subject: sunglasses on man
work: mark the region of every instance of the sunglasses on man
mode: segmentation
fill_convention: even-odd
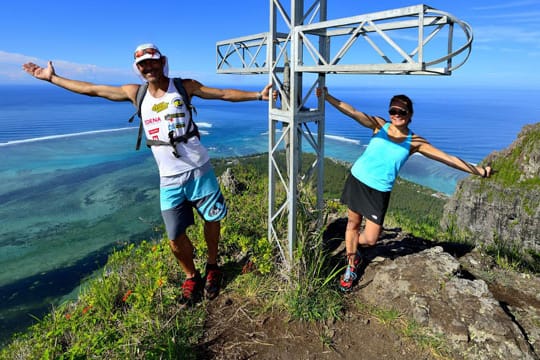
[[[151,48],[147,48],[145,49],[137,50],[134,54],[134,58],[136,59],[146,54],[148,54],[152,56],[156,54],[160,54],[161,55],[159,51],[155,49]]]

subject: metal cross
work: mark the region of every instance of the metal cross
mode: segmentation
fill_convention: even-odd
[[[269,32],[220,41],[216,44],[217,58],[217,72],[223,74],[268,74],[274,89],[279,92],[279,101],[269,101],[269,144],[268,240],[277,243],[285,268],[291,266],[299,229],[298,216],[304,221],[314,214],[320,225],[323,206],[323,174],[325,118],[324,100],[319,98],[316,108],[309,108],[306,103],[317,87],[324,87],[327,74],[448,75],[465,63],[470,55],[473,37],[471,26],[447,13],[422,4],[327,21],[327,0],[316,0],[307,8],[304,0],[291,0],[288,8],[281,0],[270,0]],[[314,153],[315,159],[306,165],[302,162],[304,148]],[[316,197],[315,205],[304,200],[313,195],[314,189]],[[453,46],[460,39],[461,46]],[[455,34],[456,28],[462,31]]]

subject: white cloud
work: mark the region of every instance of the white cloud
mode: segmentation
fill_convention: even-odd
[[[93,64],[82,64],[61,60],[52,59],[55,70],[58,74],[69,78],[97,83],[110,84],[116,85],[130,83],[140,83],[140,81],[131,68],[121,69],[101,67]],[[22,65],[27,62],[32,62],[42,66],[46,66],[48,59],[40,59],[35,57],[19,54],[0,51],[0,84],[35,84],[36,80],[27,74],[22,69]],[[214,73],[179,71],[171,69],[170,76],[180,76],[184,78],[194,78],[210,86],[217,86],[227,84],[234,84],[238,83],[245,86],[258,85],[265,82],[266,78],[261,78],[261,76],[245,77],[226,75],[218,76]]]
[[[57,73],[63,76],[79,80],[101,83],[117,84],[128,83],[138,83],[139,81],[131,69],[120,69],[101,67],[91,64],[83,64],[75,63],[63,60],[57,60],[51,59]],[[22,65],[27,62],[32,62],[42,66],[46,66],[48,60],[34,57],[22,54],[5,52],[0,50],[0,83],[25,83],[36,82],[33,78],[27,74],[22,69]]]
[[[518,7],[531,6],[537,6],[537,0],[525,0],[523,1],[518,1],[508,2],[497,4],[479,6],[473,7],[473,10],[490,10],[509,9]]]
[[[10,53],[3,51],[0,50],[0,64],[2,64],[2,66],[6,64],[17,64],[21,65],[26,62],[30,62],[29,61],[33,62],[37,61],[37,58],[24,55],[15,53]]]
[[[519,12],[510,12],[506,11],[502,13],[482,13],[477,15],[477,18],[491,20],[504,21],[504,23],[509,23],[516,24],[523,23],[525,24],[529,23],[534,24],[538,24],[539,22],[540,11],[531,11],[524,10]]]
[[[475,42],[480,43],[497,43],[503,46],[517,43],[522,44],[532,44],[539,47],[540,32],[538,30],[530,31],[530,29],[505,26],[488,25],[490,26],[478,26],[474,28]]]

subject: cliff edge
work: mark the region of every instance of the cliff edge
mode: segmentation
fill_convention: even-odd
[[[504,245],[509,248],[540,251],[540,123],[525,126],[519,134],[517,139],[505,150],[491,153],[482,163],[491,165],[496,171],[493,177],[486,179],[471,176],[463,179],[458,184],[454,194],[445,206],[441,226],[456,236],[474,240],[478,244],[487,244]]]

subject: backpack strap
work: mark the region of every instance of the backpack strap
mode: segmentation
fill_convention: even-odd
[[[196,136],[200,139],[200,134],[197,126],[193,119],[193,112],[197,113],[196,108],[191,104],[191,100],[183,85],[181,78],[173,78],[173,82],[175,87],[182,97],[190,114],[190,119],[189,130],[183,135],[175,138],[170,131],[169,135],[170,141],[168,142],[157,140],[147,140],[146,142],[148,147],[152,146],[169,145],[176,149],[176,144],[181,143],[186,143],[191,137]],[[137,111],[129,118],[128,122],[133,122],[135,115],[138,115],[140,121],[136,146],[136,150],[139,151],[143,132],[143,127],[141,111],[142,103],[143,100],[148,88],[148,83],[143,83],[139,88],[136,95],[136,103]],[[176,157],[180,157],[174,149],[173,153]]]
[[[169,142],[164,141],[160,140],[153,140],[147,139],[147,146],[160,146],[165,145],[172,146],[173,148],[173,155],[177,158],[181,157],[180,156],[176,150],[176,145],[180,143],[187,143],[188,139],[192,137],[197,135],[193,133],[193,131],[187,133],[181,136],[176,137],[175,138],[173,130],[168,133],[169,138]]]
[[[140,85],[137,91],[136,98],[136,107],[137,109],[135,113],[129,118],[128,122],[133,122],[135,116],[138,115],[138,116],[140,120],[136,145],[136,150],[139,150],[140,148],[141,141],[143,132],[143,126],[141,112],[141,106],[148,87],[148,83],[147,82],[141,85]]]
[[[186,137],[186,140],[182,142],[187,142],[187,139],[192,138],[190,137],[197,136],[200,140],[200,134],[197,126],[193,119],[193,112],[197,113],[196,108],[192,105],[190,97],[184,87],[182,78],[173,78],[174,85],[177,90],[181,95],[190,114],[190,123],[188,127],[189,130],[181,137]]]

